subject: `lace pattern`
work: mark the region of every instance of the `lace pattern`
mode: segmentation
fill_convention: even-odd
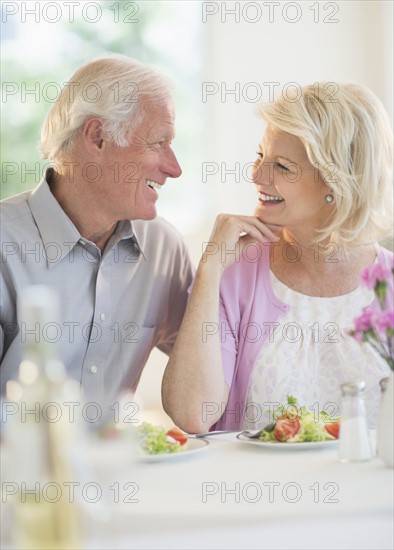
[[[290,306],[289,312],[273,332],[271,337],[259,354],[254,365],[249,385],[243,428],[248,429],[261,427],[267,424],[273,411],[279,403],[285,403],[288,394],[296,396],[301,406],[305,405],[319,413],[324,409],[332,415],[340,414],[341,404],[341,384],[352,379],[362,379],[366,381],[365,403],[369,428],[376,427],[378,417],[380,398],[380,380],[389,374],[390,370],[384,360],[369,346],[360,344],[346,333],[353,325],[353,319],[360,314],[361,308],[370,305],[374,298],[373,291],[360,287],[349,293],[338,297],[323,298],[304,295],[292,290],[282,283],[270,272],[273,290],[279,299]]]

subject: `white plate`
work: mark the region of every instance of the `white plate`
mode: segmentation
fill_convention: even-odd
[[[312,442],[296,442],[290,443],[282,442],[266,442],[260,441],[256,439],[251,439],[245,436],[242,433],[237,435],[237,439],[243,442],[251,444],[256,445],[262,448],[276,450],[284,451],[307,450],[311,449],[334,448],[338,443],[338,439],[333,440]]]
[[[187,449],[182,449],[177,452],[171,453],[147,454],[140,447],[138,458],[144,461],[152,462],[165,461],[169,461],[187,457],[203,450],[207,448],[209,443],[206,439],[188,438]]]

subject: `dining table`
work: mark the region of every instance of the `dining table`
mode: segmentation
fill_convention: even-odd
[[[81,550],[122,549],[126,550],[229,549],[369,549],[393,549],[393,469],[386,466],[376,454],[368,461],[343,463],[338,460],[338,441],[327,444],[261,444],[255,440],[243,441],[237,433],[223,433],[204,438],[190,438],[186,450],[168,455],[145,455],[134,450],[129,453],[124,442],[99,442],[89,449],[93,458],[90,470],[79,479],[83,488],[82,511],[84,525]],[[14,550],[8,530],[3,528],[1,549]]]

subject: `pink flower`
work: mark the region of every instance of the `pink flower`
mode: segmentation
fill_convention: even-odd
[[[394,329],[394,311],[390,310],[386,310],[376,315],[376,318],[374,319],[374,323],[379,332],[384,333],[389,329]]]
[[[378,263],[373,263],[375,264],[370,265],[365,268],[361,274],[361,280],[364,285],[365,286],[370,289],[374,289],[378,282],[383,281],[390,278],[391,273],[389,269],[382,265]]]
[[[394,271],[393,267],[389,269],[379,263],[375,263],[365,268],[361,275],[361,283],[368,288],[373,290],[381,310],[374,313],[371,309],[363,310],[361,315],[354,320],[354,328],[349,332],[358,342],[368,344],[374,348],[390,367],[394,372],[394,313],[392,303],[393,279],[391,275]]]
[[[371,330],[373,327],[376,314],[371,310],[365,310],[360,316],[355,319],[354,318],[354,323],[356,331],[356,332],[365,331]]]
[[[362,332],[358,331],[354,332],[353,336],[357,342],[361,343],[363,335]]]

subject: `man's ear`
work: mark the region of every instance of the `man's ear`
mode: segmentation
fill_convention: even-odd
[[[102,121],[97,118],[91,118],[85,123],[83,131],[83,137],[86,144],[89,149],[93,152],[93,150],[101,149],[103,145],[103,134]]]

